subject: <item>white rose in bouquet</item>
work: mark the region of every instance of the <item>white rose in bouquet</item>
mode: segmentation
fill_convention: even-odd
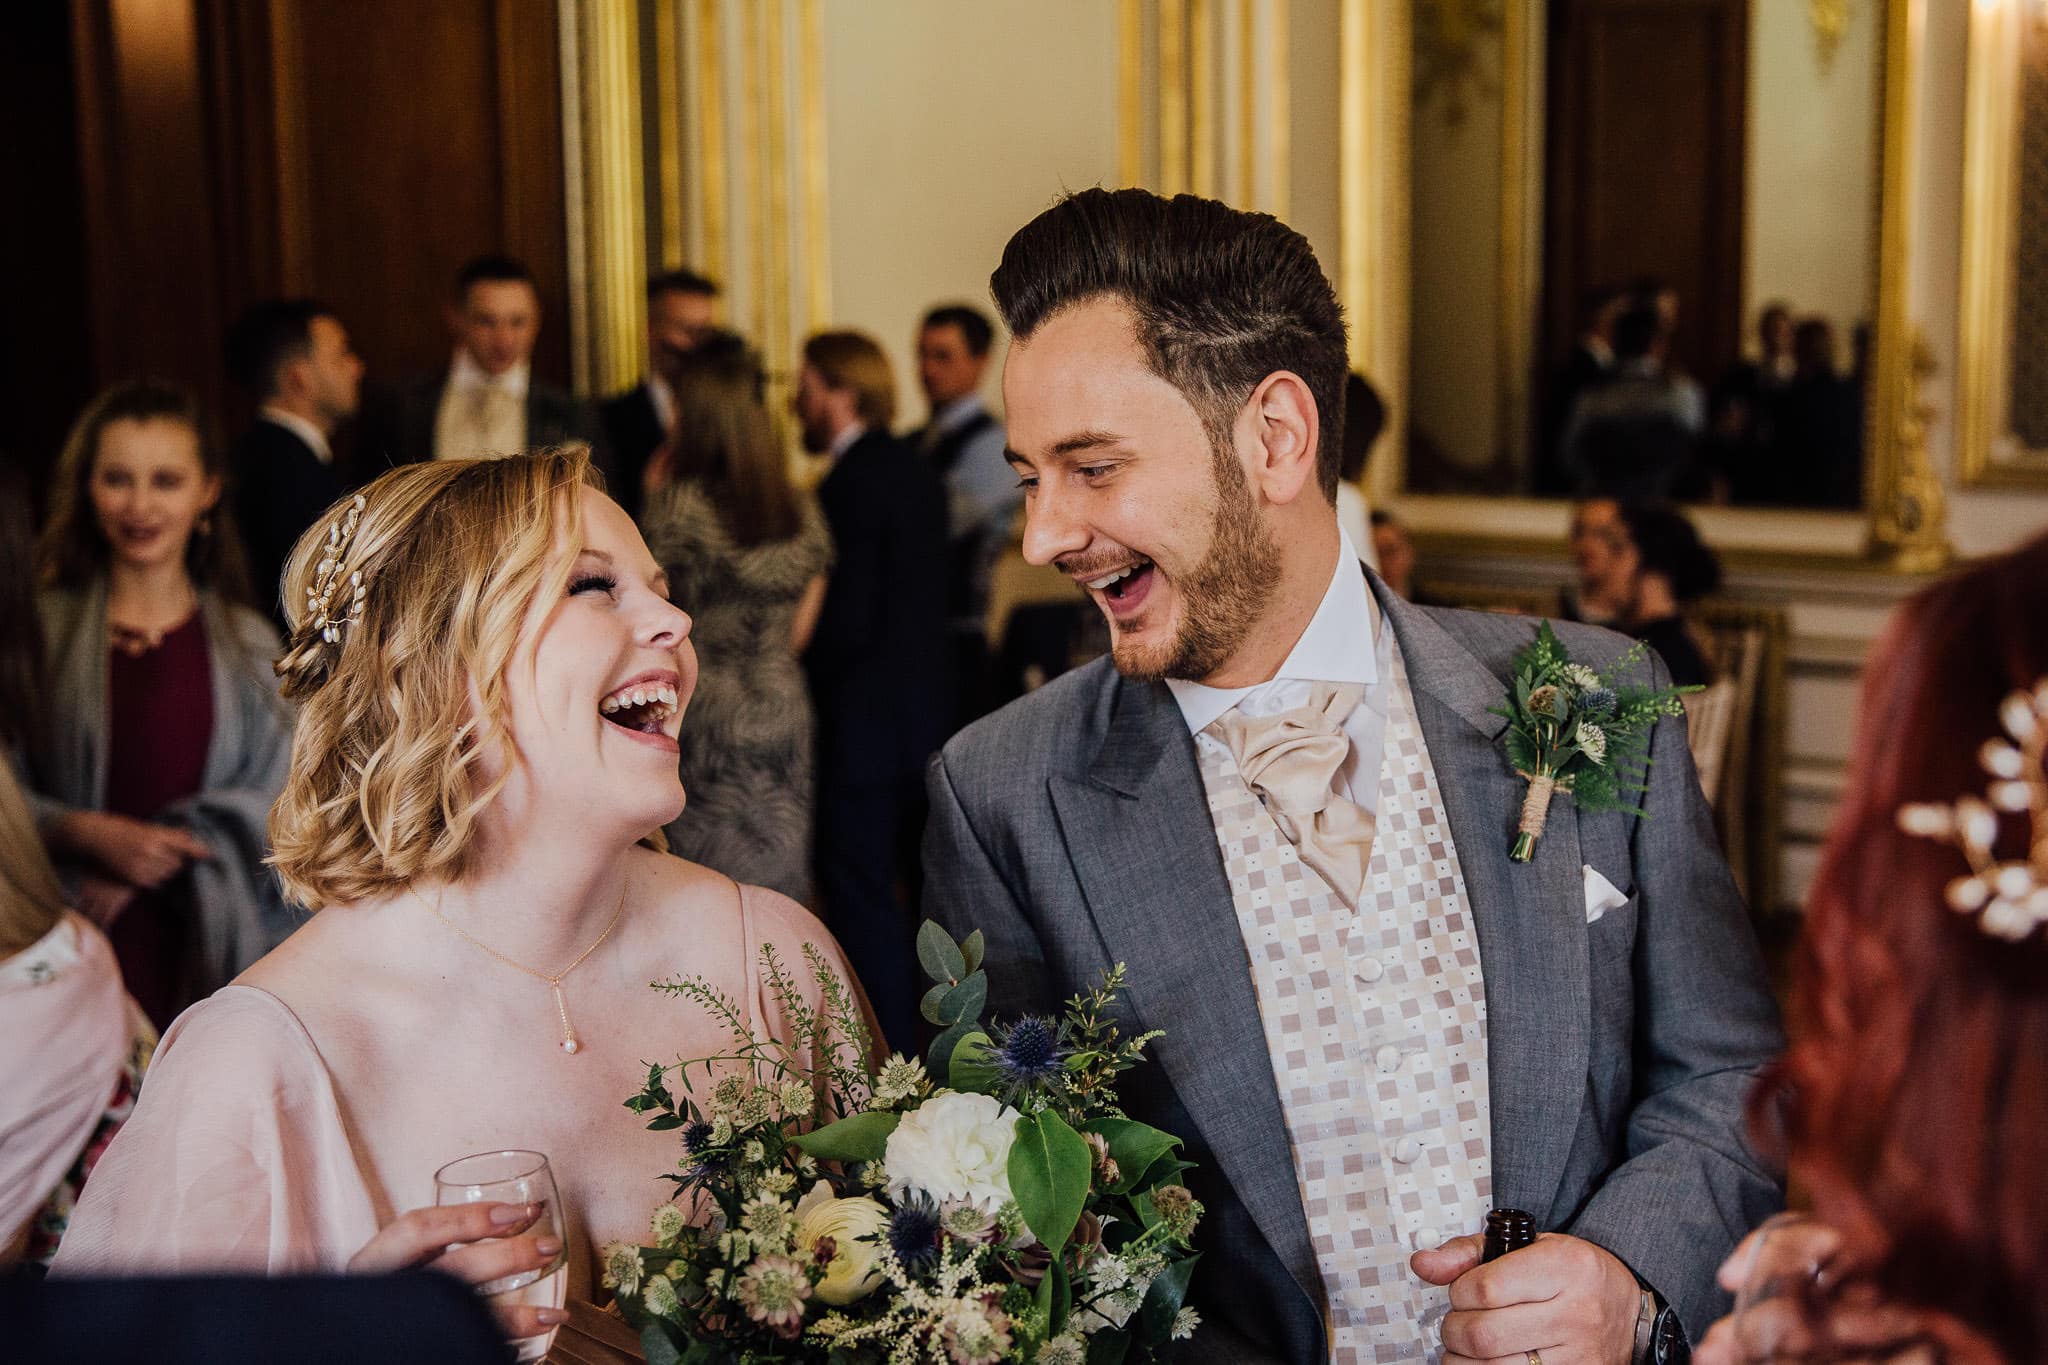
[[[941,1092],[904,1116],[887,1141],[884,1163],[890,1197],[900,1201],[907,1191],[922,1194],[937,1202],[956,1200],[971,1203],[993,1214],[1012,1198],[1006,1169],[1019,1113],[992,1097],[979,1094]]]
[[[884,1278],[874,1266],[880,1251],[879,1239],[889,1222],[889,1210],[875,1199],[865,1196],[834,1198],[829,1185],[820,1180],[797,1206],[799,1248],[815,1250],[821,1238],[830,1239],[834,1253],[813,1292],[823,1303],[838,1307],[848,1306],[879,1288]]]

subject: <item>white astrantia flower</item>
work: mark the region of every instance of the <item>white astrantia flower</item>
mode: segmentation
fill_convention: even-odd
[[[632,1295],[639,1290],[644,1271],[640,1250],[628,1243],[614,1242],[604,1246],[602,1284],[624,1295]]]
[[[1589,690],[1601,686],[1600,678],[1596,671],[1583,664],[1572,663],[1563,666],[1562,675],[1571,685],[1581,690]]]
[[[1579,748],[1594,764],[1604,764],[1606,756],[1608,742],[1606,733],[1601,727],[1589,722],[1581,722],[1577,727],[1575,739]]]
[[[1200,1323],[1200,1316],[1197,1310],[1190,1307],[1182,1307],[1176,1314],[1171,1325],[1170,1340],[1185,1340],[1191,1338]]]
[[[992,1097],[970,1093],[941,1092],[904,1116],[886,1142],[884,1164],[890,1196],[900,1201],[905,1192],[916,1191],[936,1201],[961,1200],[994,1212],[1012,1198],[1006,1167],[1020,1114]]]
[[[1035,1358],[1035,1365],[1085,1365],[1087,1348],[1084,1339],[1068,1334],[1062,1335],[1047,1341],[1041,1346]]]
[[[658,1316],[667,1317],[675,1315],[681,1308],[673,1281],[658,1275],[648,1280],[644,1298],[647,1309]]]
[[[666,1246],[681,1236],[687,1224],[686,1216],[678,1206],[672,1203],[665,1203],[655,1210],[651,1220],[652,1239],[659,1245]]]

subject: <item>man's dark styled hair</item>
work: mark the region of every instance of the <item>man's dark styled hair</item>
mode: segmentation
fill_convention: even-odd
[[[1384,401],[1374,386],[1360,373],[1353,371],[1346,376],[1341,471],[1344,480],[1355,482],[1362,478],[1368,466],[1372,449],[1385,429],[1387,415]]]
[[[231,326],[224,341],[227,369],[233,381],[259,402],[273,397],[277,393],[279,373],[284,365],[311,353],[311,326],[316,317],[339,318],[332,309],[309,297],[267,301],[254,305]]]
[[[1324,496],[1333,501],[1340,471],[1347,350],[1343,311],[1306,238],[1270,215],[1238,210],[1216,201],[1183,194],[1168,199],[1140,189],[1090,189],[1068,196],[1013,235],[990,282],[994,298],[1013,337],[1024,341],[1054,314],[1093,298],[1113,297],[1131,308],[1149,367],[1183,394],[1201,417],[1217,449],[1227,450],[1233,422],[1254,388],[1275,371],[1291,371],[1304,381],[1319,411],[1317,477]]]
[[[651,303],[663,294],[674,293],[715,298],[721,294],[719,285],[705,275],[684,268],[662,272],[650,277],[646,286],[646,299]]]
[[[935,307],[927,312],[921,322],[921,330],[953,325],[959,329],[969,352],[977,358],[988,355],[993,339],[993,324],[982,311],[970,305],[957,303]]]
[[[457,271],[454,280],[454,294],[458,301],[465,300],[472,286],[482,283],[525,283],[538,294],[537,281],[530,269],[516,258],[498,254],[488,254],[476,257],[464,263]]]
[[[1615,326],[1612,344],[1616,358],[1623,360],[1639,360],[1652,354],[1662,329],[1662,322],[1653,305],[1638,304],[1623,314]]]

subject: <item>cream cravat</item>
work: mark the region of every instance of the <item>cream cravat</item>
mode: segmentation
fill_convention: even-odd
[[[1208,731],[1229,749],[1247,786],[1261,799],[1272,818],[1300,856],[1355,913],[1359,905],[1375,833],[1374,815],[1336,791],[1336,779],[1352,746],[1343,724],[1363,699],[1364,688],[1358,684],[1315,683],[1307,706],[1267,716],[1249,716],[1234,707],[1211,724]]]

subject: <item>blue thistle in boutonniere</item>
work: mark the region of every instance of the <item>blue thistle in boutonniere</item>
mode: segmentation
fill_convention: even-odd
[[[1645,791],[1650,731],[1659,718],[1683,713],[1683,696],[1699,687],[1655,688],[1623,680],[1642,663],[1649,647],[1638,641],[1602,672],[1572,661],[1546,619],[1533,640],[1513,657],[1512,692],[1489,712],[1509,720],[1503,744],[1514,771],[1529,784],[1509,856],[1517,862],[1531,861],[1555,793],[1568,792],[1582,811],[1639,811],[1630,794]]]

